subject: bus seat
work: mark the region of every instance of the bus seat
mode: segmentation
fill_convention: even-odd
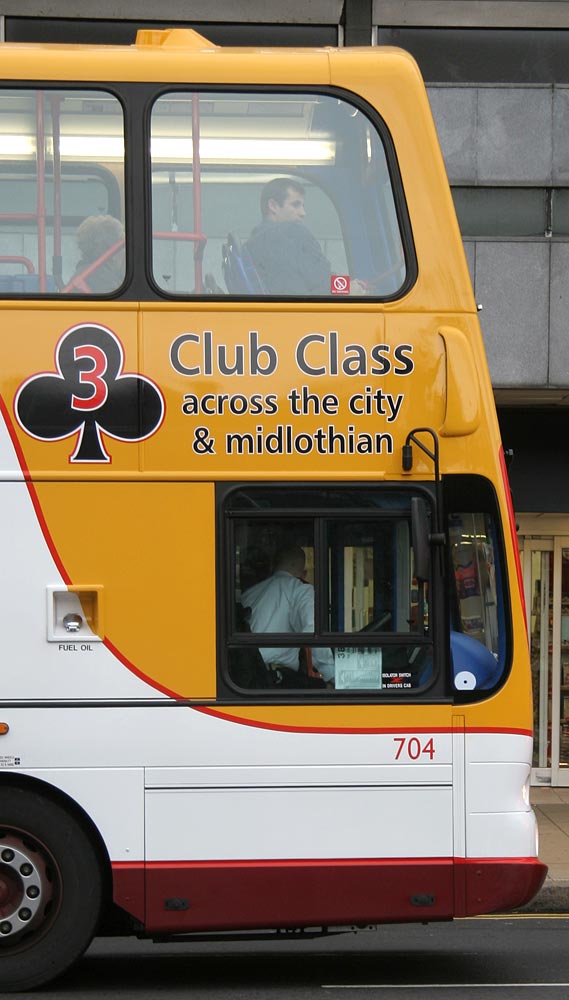
[[[501,674],[502,668],[491,652],[483,643],[469,635],[451,629],[450,640],[454,682],[456,690],[490,689]]]
[[[241,245],[239,240],[229,233],[226,242],[222,248],[222,265],[224,278],[229,294],[264,294],[264,288],[252,259],[247,249]]]

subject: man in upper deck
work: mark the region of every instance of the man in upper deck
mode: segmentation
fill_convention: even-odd
[[[255,266],[266,294],[319,296],[331,294],[331,265],[322,250],[318,241],[303,222],[306,216],[305,201],[305,190],[302,184],[292,178],[280,177],[273,179],[263,187],[260,200],[262,221],[254,230],[245,246]],[[358,281],[352,281],[352,293],[364,294],[363,288]]]
[[[305,188],[292,178],[279,177],[272,180],[263,187],[260,200],[262,219],[245,245],[255,266],[267,294],[298,295],[324,295],[330,293],[331,265],[322,252],[320,245],[304,224],[305,211]]]

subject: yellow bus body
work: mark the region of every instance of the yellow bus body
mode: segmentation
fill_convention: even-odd
[[[228,725],[261,734],[380,739],[391,741],[449,736],[453,747],[455,813],[462,801],[460,769],[477,764],[478,738],[523,739],[525,749],[506,805],[530,841],[533,820],[526,797],[533,721],[527,638],[514,525],[488,368],[466,258],[424,85],[412,57],[396,49],[221,49],[191,31],[143,32],[133,47],[0,45],[1,86],[80,87],[89,92],[136,84],[157,91],[313,92],[362,103],[378,113],[393,144],[410,231],[406,252],[417,266],[402,295],[313,299],[152,294],[142,300],[128,295],[128,275],[141,272],[145,248],[129,246],[129,219],[145,209],[126,200],[127,294],[104,298],[82,294],[0,295],[2,330],[0,392],[3,417],[16,460],[3,474],[5,490],[25,489],[55,570],[70,594],[77,595],[94,639],[112,655],[117,673],[127,671],[145,685],[130,701],[157,706],[142,709],[138,750],[129,742],[128,764],[170,768],[168,775],[197,763],[185,749],[178,762],[167,757],[169,716],[160,705],[173,705],[214,727]],[[217,491],[233,486],[402,487],[436,484],[432,458],[415,446],[411,469],[405,467],[402,451],[410,433],[427,426],[437,436],[441,481],[471,476],[485,480],[495,494],[504,554],[501,583],[509,625],[508,666],[500,683],[475,699],[423,695],[415,698],[343,697],[340,690],[321,697],[219,696],[219,659],[224,637],[219,610],[231,568],[220,560]],[[70,333],[87,325],[120,344],[124,355],[120,378],[139,377],[164,403],[152,432],[135,439],[98,430],[102,460],[75,462],[82,435],[70,433],[40,437],[27,426],[19,402],[36,379],[61,379],[60,351]],[[61,671],[41,667],[43,637],[37,638],[37,659],[11,676],[5,708],[15,748],[20,709],[84,712],[85,741],[80,760],[97,729],[89,707],[130,700],[116,694],[112,683],[89,680],[82,695],[80,676],[97,643],[80,645],[59,639]],[[514,901],[515,893],[475,897],[454,911],[468,914]],[[532,871],[532,892],[543,876],[533,848],[514,852],[519,870]],[[102,738],[120,768],[124,749],[111,715]],[[143,165],[134,161],[127,141],[125,189]],[[455,862],[469,860],[468,845],[455,845]],[[123,887],[114,900],[135,914]],[[187,924],[151,922],[145,926],[170,930]],[[330,750],[330,763],[344,759],[340,743]],[[73,766],[67,746],[56,767]],[[26,773],[41,778],[36,758]],[[123,719],[132,741],[133,715]],[[28,573],[25,553],[17,574]]]

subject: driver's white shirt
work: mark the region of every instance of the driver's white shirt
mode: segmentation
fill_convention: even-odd
[[[278,570],[271,576],[245,591],[241,597],[241,606],[251,609],[250,626],[252,633],[314,633],[314,589],[312,585],[304,582],[284,570]],[[295,670],[299,670],[299,649],[294,647],[278,648],[259,647],[265,663],[277,663]],[[311,647],[313,664],[326,681],[334,679],[334,660],[332,651],[328,648]]]

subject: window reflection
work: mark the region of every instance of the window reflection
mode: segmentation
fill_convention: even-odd
[[[455,684],[458,689],[491,688],[499,679],[504,659],[500,641],[499,614],[500,606],[498,597],[495,544],[495,533],[490,516],[482,513],[457,513],[451,516],[449,523],[449,534],[455,589],[454,622],[451,634],[451,652],[455,661]]]
[[[27,90],[7,89],[0,92],[0,201],[11,210],[0,216],[0,292],[7,295],[62,294],[111,294],[119,289],[125,278],[124,216],[124,133],[122,108],[116,97],[100,91]]]
[[[154,104],[151,126],[153,250],[153,271],[156,284],[165,291],[180,294],[319,297],[355,295],[392,296],[403,286],[407,271],[385,150],[378,131],[361,111],[333,96],[304,94],[211,92],[198,94],[168,93]]]

